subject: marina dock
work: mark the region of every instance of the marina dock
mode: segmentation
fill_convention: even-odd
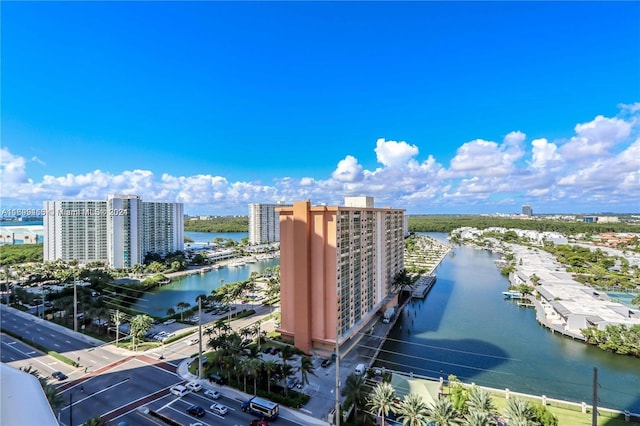
[[[412,298],[424,299],[431,289],[437,280],[437,277],[434,273],[429,275],[424,275],[419,278],[414,285],[414,288],[412,292]]]

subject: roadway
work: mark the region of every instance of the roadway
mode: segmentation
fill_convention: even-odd
[[[141,355],[107,345],[97,340],[20,311],[1,306],[0,317],[2,328],[35,341],[43,346],[56,351],[74,360],[80,358],[81,368],[75,368],[36,350],[19,340],[3,334],[0,342],[2,361],[17,368],[31,365],[56,385],[65,401],[65,405],[57,412],[62,424],[68,425],[73,415],[73,425],[77,425],[96,415],[100,415],[111,421],[125,421],[128,425],[158,424],[158,419],[152,418],[140,411],[146,407],[174,419],[182,424],[188,425],[199,422],[203,424],[248,424],[253,417],[240,411],[240,404],[247,396],[226,387],[224,392],[231,394],[218,401],[231,409],[223,420],[209,409],[212,402],[201,394],[189,394],[180,398],[169,393],[169,387],[179,383],[184,383],[188,373],[181,376],[176,373],[178,366],[198,354],[199,344],[189,345],[188,340],[197,335],[197,327],[193,328],[194,334],[181,340],[145,353]],[[322,371],[324,379],[316,381],[314,376],[310,377],[312,384],[305,386],[304,391],[312,395],[317,405],[306,413],[323,416],[335,399],[332,394],[335,386],[322,386],[324,381],[335,382],[335,369],[319,369],[320,359],[316,358],[316,372]],[[187,414],[186,409],[192,404],[197,404],[208,410],[204,418],[197,419]],[[308,424],[297,419],[285,409],[281,414],[278,424]],[[234,321],[233,329],[243,328],[261,319],[254,316]],[[52,371],[61,371],[70,378],[61,382],[51,378]],[[265,322],[262,329],[274,328],[274,323]],[[205,382],[205,386],[214,387]]]
[[[52,322],[40,319],[32,315],[0,305],[0,321],[3,330],[7,330],[57,352],[79,363],[82,367],[86,367],[89,372],[121,359],[126,352],[85,335],[73,331]],[[24,360],[27,356],[14,353],[16,359],[11,361]]]
[[[51,373],[58,371],[62,372],[72,380],[80,376],[80,371],[77,369],[35,349],[21,341],[5,334],[0,334],[0,361],[8,364],[16,368],[25,368],[29,366],[38,371],[41,377],[48,378],[51,384],[58,384],[58,380],[51,378]]]

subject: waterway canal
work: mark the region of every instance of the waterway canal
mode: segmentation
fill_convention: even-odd
[[[208,295],[222,284],[246,280],[250,277],[252,272],[262,273],[268,267],[279,265],[279,259],[270,259],[235,267],[226,267],[201,274],[199,273],[188,275],[175,279],[169,284],[157,288],[145,294],[139,302],[131,308],[156,316],[165,316],[169,308],[175,308],[178,303],[185,302],[194,306],[198,295],[204,294]],[[215,233],[185,232],[185,234],[193,239],[195,243],[204,242],[211,243],[216,237],[238,241],[247,236],[247,233]]]
[[[516,302],[503,299],[501,292],[507,288],[508,280],[501,275],[494,262],[499,257],[484,250],[456,246],[436,270],[439,279],[425,300],[411,302],[396,324],[383,348],[378,365],[431,377],[453,374],[465,382],[474,382],[480,385],[573,401],[591,403],[593,367],[598,367],[600,405],[640,413],[640,359],[611,354],[591,346],[552,334],[536,322],[534,309],[519,307]],[[444,240],[447,234],[429,233],[433,237]]]

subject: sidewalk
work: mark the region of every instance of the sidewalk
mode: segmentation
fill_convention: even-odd
[[[301,425],[308,425],[327,426],[331,423],[310,416],[297,410],[296,410],[280,405],[280,417]],[[230,397],[240,402],[244,402],[253,396],[231,387],[211,384],[207,379],[202,379],[200,382],[205,389],[212,389],[221,390],[225,396]],[[178,366],[176,373],[186,381],[198,380],[198,377],[188,372],[188,364],[195,358],[190,358],[182,361]]]

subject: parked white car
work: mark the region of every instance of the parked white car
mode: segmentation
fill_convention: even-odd
[[[200,383],[193,381],[190,382],[186,384],[187,389],[188,389],[194,392],[200,392],[198,391],[202,390],[202,386]]]

